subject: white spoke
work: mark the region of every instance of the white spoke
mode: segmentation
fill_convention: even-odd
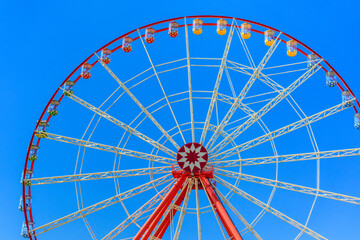
[[[185,139],[183,135],[178,122],[176,118],[174,113],[164,89],[160,80],[157,72],[149,54],[141,35],[139,29],[137,29],[138,34],[148,58],[159,84],[164,96],[170,111],[176,124],[180,134],[184,142],[184,144],[186,143]]]
[[[215,102],[217,99],[218,92],[223,72],[223,71],[226,66],[226,62],[230,47],[233,35],[234,29],[234,18],[232,22],[232,23],[227,40],[226,44],[221,63],[218,74],[213,92],[208,111],[203,130],[200,141],[200,143],[202,146],[205,140],[207,131],[209,127],[210,121],[212,114]]]
[[[186,212],[187,206],[191,192],[192,187],[194,182],[193,181],[191,178],[187,186],[187,192],[184,201],[183,205],[182,205],[179,218],[175,232],[174,238],[172,239],[177,240],[178,240],[180,235],[180,233],[182,226],[184,218]]]
[[[150,212],[157,202],[158,202],[163,199],[163,198],[171,186],[173,185],[174,181],[172,181],[169,185],[159,192],[152,198],[136,211],[131,215],[128,217],[121,223],[105,236],[101,239],[104,240],[110,240],[114,238],[124,230],[130,225],[133,223],[137,222],[141,216],[148,212]]]
[[[220,197],[221,199],[234,213],[241,221],[247,228],[248,230],[249,231],[254,235],[256,239],[261,240],[263,239],[260,236],[254,229],[245,219],[236,209],[227,199],[216,187],[215,189],[217,193]]]
[[[242,28],[237,24],[237,21],[236,23],[236,29],[237,35],[241,43],[245,53],[251,66],[254,68],[255,68],[255,64],[248,48],[246,44],[246,42],[241,36],[240,30],[238,30]]]
[[[176,156],[176,153],[173,151],[160,144],[147,136],[139,132],[128,125],[115,118],[107,113],[92,105],[88,103],[82,99],[68,92],[69,93],[68,97],[78,103],[92,111],[102,117],[119,126],[123,129],[131,134],[132,134],[143,140],[153,146],[174,157]]]
[[[189,49],[188,30],[188,26],[186,22],[186,17],[184,18],[185,24],[185,31],[186,45],[187,61],[188,77],[189,95],[190,108],[191,124],[192,138],[192,142],[195,142],[195,132],[194,123],[193,104],[192,90],[191,77],[191,69],[190,60]]]
[[[322,159],[334,158],[354,156],[360,156],[360,148],[355,148],[353,149],[349,149],[337,150],[317,152],[306,153],[294,154],[282,155],[265,157],[253,158],[240,159],[232,160],[216,161],[212,162],[215,166],[219,168],[236,167],[241,166],[258,165],[267,164],[280,163],[289,162],[302,161]]]
[[[253,147],[261,144],[270,140],[278,137],[308,125],[310,124],[349,108],[345,106],[351,102],[355,100],[353,99],[342,103],[315,114],[311,116],[305,118],[281,128],[249,141],[239,145],[235,147],[213,156],[212,159],[216,159],[219,161],[226,158]]]
[[[41,226],[31,231],[31,233],[36,232],[35,237],[43,233],[63,225],[100,210],[132,197],[141,193],[152,189],[163,184],[171,181],[171,179],[168,179],[170,175],[167,175],[132,189],[124,192],[115,196],[102,201],[85,208],[78,211],[56,220],[49,223]]]
[[[256,122],[279,103],[288,96],[308,79],[316,73],[320,68],[315,68],[319,65],[316,64],[296,80],[288,87],[287,88],[282,90],[277,96],[270,101],[263,107],[257,112],[250,117],[246,122],[239,126],[229,135],[234,139],[235,139],[242,133]],[[227,139],[223,139],[223,141],[221,142],[210,151],[216,151],[215,154],[222,149],[227,145]],[[318,64],[320,64],[320,60]],[[236,108],[234,108],[235,112]],[[228,123],[227,121],[225,125]]]
[[[318,196],[331,199],[350,203],[360,205],[360,198],[341,194],[336,193],[322,190],[303,186],[284,182],[279,181],[265,178],[258,177],[250,175],[238,173],[217,168],[217,174],[223,176],[229,177],[246,181],[257,183],[274,187],[302,193],[307,194]]]
[[[168,139],[176,148],[177,149],[179,149],[180,148],[178,144],[173,140],[163,128],[156,120],[148,111],[140,102],[131,92],[125,85],[110,69],[99,57],[95,54],[99,59],[99,61],[101,64],[109,73],[118,83],[123,89],[133,100],[141,109],[146,115],[158,128]]]
[[[284,221],[299,229],[312,237],[316,239],[327,239],[307,227],[296,221],[284,214],[265,203],[245,192],[233,185],[220,178],[216,177],[216,178],[220,184],[239,195],[247,200],[252,202],[266,211],[273,214],[274,215]]]
[[[150,154],[140,152],[111,146],[97,143],[78,139],[68,137],[55,134],[46,132],[46,139],[48,139],[66,143],[68,143],[80,146],[85,147],[91,148],[104,151],[116,153],[120,155],[122,155],[143,159],[150,161],[153,161],[162,163],[167,164],[172,164],[173,161],[174,163],[174,159],[167,158]]]
[[[123,177],[128,177],[148,175],[155,174],[159,174],[170,173],[171,169],[170,165],[165,167],[158,167],[148,168],[134,169],[114,171],[102,172],[93,173],[79,174],[59,176],[49,177],[38,178],[26,179],[25,181],[32,185],[40,185],[60,183],[65,183],[79,181],[98,180],[105,179],[109,179]]]
[[[257,67],[254,71],[252,75],[247,82],[240,93],[235,100],[231,107],[210,139],[206,146],[207,149],[210,149],[213,145],[217,139],[219,135],[219,131],[222,131],[224,128],[228,123],[235,112],[239,103],[241,103],[252,86],[255,81],[259,76],[262,70],[273,54],[277,48],[277,47],[281,41],[280,42],[279,38],[281,34],[280,32],[278,36],[275,40],[274,44],[270,47],[261,61]],[[225,143],[227,140],[224,139]]]

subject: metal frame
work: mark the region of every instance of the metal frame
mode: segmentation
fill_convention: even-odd
[[[259,23],[243,19],[220,16],[191,16],[166,20],[144,26],[121,36],[102,47],[82,62],[65,80],[55,92],[46,106],[39,119],[49,121],[52,116],[44,116],[51,101],[59,94],[67,80],[72,79],[76,82],[80,79],[79,70],[84,63],[94,59],[93,66],[99,62],[116,81],[121,89],[137,104],[142,111],[131,124],[126,124],[97,107],[68,92],[69,98],[91,111],[100,118],[104,118],[120,127],[130,134],[122,147],[101,144],[88,140],[72,138],[50,133],[45,134],[47,139],[78,145],[80,150],[89,148],[116,153],[118,157],[125,156],[143,159],[149,162],[149,168],[123,170],[94,173],[75,173],[71,175],[31,179],[23,181],[23,197],[26,193],[31,197],[31,186],[55,183],[76,182],[77,191],[81,192],[80,183],[87,180],[112,179],[117,182],[120,177],[129,177],[145,175],[164,174],[170,171],[170,164],[175,163],[173,158],[158,156],[159,150],[171,157],[175,157],[175,152],[164,145],[168,140],[177,150],[179,146],[173,137],[179,134],[185,143],[184,132],[191,131],[192,141],[195,141],[195,129],[202,129],[200,143],[204,145],[207,131],[214,131],[206,146],[212,154],[211,162],[215,167],[217,175],[236,179],[236,184],[231,184],[216,176],[217,182],[231,190],[228,194],[224,195],[210,184],[207,178],[201,175],[197,177],[182,176],[167,193],[171,184],[160,191],[137,211],[130,215],[124,206],[128,217],[125,221],[102,239],[112,239],[124,229],[133,223],[139,226],[137,222],[143,214],[151,212],[154,205],[162,199],[161,203],[153,212],[134,239],[148,238],[154,229],[157,229],[151,237],[160,240],[173,219],[176,212],[180,210],[180,217],[176,229],[174,238],[178,239],[183,219],[186,212],[191,189],[195,184],[196,196],[196,210],[198,229],[198,239],[201,239],[200,216],[204,210],[199,206],[198,183],[202,184],[206,194],[210,201],[210,207],[219,218],[231,239],[242,239],[239,232],[231,221],[221,200],[229,207],[257,239],[262,239],[253,228],[266,211],[271,213],[301,230],[297,238],[304,232],[317,239],[325,239],[324,237],[311,230],[307,226],[313,207],[304,226],[269,206],[276,188],[281,188],[313,195],[318,196],[360,205],[360,198],[335,193],[319,189],[319,178],[316,189],[284,182],[277,180],[267,179],[226,170],[226,168],[265,164],[276,164],[295,161],[315,160],[319,163],[320,159],[337,157],[358,156],[360,151],[358,148],[329,151],[319,151],[311,129],[310,124],[346,109],[345,105],[350,102],[342,103],[308,117],[304,114],[299,121],[271,132],[265,126],[264,135],[239,145],[235,145],[231,149],[219,152],[254,123],[260,123],[263,116],[285,98],[295,110],[295,107],[290,103],[289,98],[297,105],[290,95],[294,90],[320,69],[334,71],[339,79],[338,86],[341,90],[348,89],[354,98],[354,111],[358,112],[360,104],[346,83],[330,64],[314,51],[296,39],[278,30]],[[98,53],[105,47],[113,47],[113,53],[122,47],[118,43],[123,37],[137,31],[139,36],[133,40],[140,39],[151,65],[148,69],[133,78],[139,77],[145,72],[152,70],[154,74],[147,78],[156,77],[164,95],[159,101],[149,106],[144,106],[135,96],[125,82],[121,81],[111,69],[99,59]],[[188,27],[193,26],[185,21],[199,17],[211,20],[221,18],[232,20],[223,56],[220,60],[220,65],[204,65],[192,64],[191,60],[200,58],[190,58]],[[155,65],[152,61],[140,31],[150,26],[155,26],[175,20],[184,20],[184,24],[178,27],[185,27],[186,51],[186,58],[162,64]],[[260,27],[271,29],[278,33],[275,43],[269,49],[257,68],[245,43],[240,37],[241,42],[251,66],[243,65],[227,59],[234,31],[240,32],[237,21],[245,21]],[[285,42],[280,36],[296,40],[301,46],[299,52],[306,56],[306,51],[316,54],[322,60],[310,69],[299,69],[264,75],[265,65],[280,42]],[[87,215],[116,203],[123,204],[123,200],[161,185],[170,181],[167,175],[140,186],[85,208],[79,204],[79,211],[34,229],[30,231],[30,239],[36,239],[38,235],[79,218],[83,219],[93,239],[97,239],[86,219]],[[295,154],[278,156],[272,140],[302,127],[307,127],[314,149],[314,153]],[[197,97],[198,91],[192,90],[191,67],[215,67],[219,69],[217,80],[211,97]],[[187,98],[172,100],[175,95],[167,95],[158,76],[167,71],[173,71],[187,67],[189,91],[176,95],[188,94]],[[224,70],[232,89],[231,77],[228,70],[240,72],[250,77],[239,95],[227,96],[218,91]],[[263,208],[257,217],[249,224],[228,200],[235,193]],[[247,181],[274,187],[268,203],[264,203],[238,188],[237,183],[241,180]],[[271,141],[275,156],[232,160],[226,158],[268,141]],[[249,103],[243,101],[258,96],[245,96],[256,79],[272,87],[278,96]],[[197,99],[209,99],[210,103],[206,118],[202,128],[196,127],[192,102]],[[150,119],[163,135],[165,142],[156,141],[135,129],[147,118]],[[165,130],[152,115],[166,105],[170,110],[176,124],[175,129]],[[170,105],[187,100],[190,104],[190,123],[179,123]],[[288,87],[284,88],[268,77],[289,72],[306,72]],[[125,147],[131,135],[135,136],[155,148],[150,154],[131,150]],[[230,109],[219,124],[218,101],[231,105]],[[29,153],[31,144],[39,145],[40,139],[35,140],[34,131],[29,145],[24,170],[34,168],[34,162],[29,163]],[[181,61],[187,62],[182,66],[164,71],[157,71],[158,66]],[[240,109],[248,115],[243,118],[230,122],[234,112]],[[33,222],[32,209],[24,212],[26,225],[29,231],[29,221]],[[248,105],[266,102],[265,106],[255,113]],[[210,120],[215,107],[218,126],[211,125]],[[217,146],[213,146],[219,136],[225,137]],[[135,120],[144,116],[143,120],[135,126]],[[215,22],[206,22],[204,26],[214,26]],[[182,191],[175,202],[171,205],[179,190]],[[262,30],[252,29],[253,32],[263,34]],[[158,227],[161,217],[167,210],[166,215]],[[162,167],[153,167],[154,163],[162,164]],[[166,31],[168,29],[160,29],[156,32]],[[62,101],[64,94],[57,98]],[[239,125],[229,129],[225,127]],[[125,133],[119,144],[125,139]],[[158,107],[163,102],[167,103]],[[190,124],[190,128],[184,127]]]

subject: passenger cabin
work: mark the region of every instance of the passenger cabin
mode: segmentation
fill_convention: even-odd
[[[25,195],[25,208],[24,205],[23,196],[20,197],[20,200],[18,209],[21,211],[29,211],[31,208],[31,203],[32,197],[28,195]]]
[[[275,32],[272,30],[270,29],[264,32],[264,41],[266,46],[272,46],[273,42],[274,44],[275,38]]]
[[[173,21],[169,23],[169,28],[168,33],[170,37],[174,37],[173,38],[178,36],[178,30],[179,24],[177,22]]]
[[[193,26],[192,30],[194,34],[199,35],[202,33],[202,29],[203,21],[200,19],[197,18],[193,20]]]
[[[36,223],[29,221],[28,222],[29,230],[27,229],[26,222],[23,222],[21,233],[21,236],[25,238],[30,238],[30,233],[33,229],[34,231],[34,224]]]
[[[20,183],[22,184],[23,182],[25,185],[26,186],[31,186],[31,179],[34,173],[35,172],[29,169],[27,169],[25,174],[25,178],[24,176],[24,172],[22,172],[21,179]]]
[[[111,56],[112,51],[109,49],[105,48],[101,50],[101,61],[106,64],[109,64],[111,61],[110,54]]]
[[[37,128],[35,132],[35,136],[39,138],[46,138],[47,136],[47,134],[46,134],[49,124],[45,121],[41,120],[43,121],[40,121]]]
[[[336,76],[334,72],[333,71],[330,71],[326,72],[326,84],[328,87],[332,87],[336,86],[337,82]]]
[[[56,100],[52,100],[49,106],[47,112],[50,114],[48,115],[55,116],[58,114],[58,108],[60,104],[60,102]]]
[[[29,156],[28,160],[29,158],[29,161],[33,161],[37,160],[38,156],[37,158],[37,152],[39,148],[37,145],[32,144],[30,148]]]
[[[69,95],[74,93],[73,88],[73,87],[75,84],[75,82],[70,80],[67,80],[64,86],[64,91],[65,89],[64,94],[66,96],[71,96]]]
[[[133,39],[131,37],[127,36],[125,36],[122,41],[122,48],[124,52],[130,52],[132,49],[132,45]]]
[[[356,113],[354,116],[354,127],[359,130],[360,130],[360,113]]]
[[[148,27],[147,29],[146,27],[145,34],[145,41],[148,43],[153,43],[155,39],[154,38],[155,33],[155,29],[154,29],[150,27]]]
[[[353,98],[353,97],[349,91],[346,90],[342,92],[342,101],[343,103],[347,102],[347,103],[343,106],[348,107],[350,107],[354,105],[353,101],[349,102],[348,101],[352,100]]]
[[[88,63],[84,63],[86,64],[83,64],[81,72],[81,77],[85,79],[89,79],[91,76],[91,71],[92,65]]]
[[[245,23],[241,24],[241,37],[244,39],[249,39],[251,36],[251,25],[248,23]]]
[[[289,40],[287,43],[287,55],[291,57],[293,57],[297,55],[297,42],[294,40]]]
[[[225,35],[226,33],[226,31],[227,21],[223,19],[219,19],[217,22],[217,30],[216,28],[217,34],[221,35]]]

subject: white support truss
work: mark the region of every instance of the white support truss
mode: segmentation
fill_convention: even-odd
[[[170,103],[168,99],[168,97],[163,87],[157,72],[151,58],[149,53],[146,47],[143,39],[139,30],[138,28],[137,30],[138,34],[148,58],[153,70],[160,87],[163,93],[163,94],[168,106],[174,120],[181,136],[185,145],[186,141],[181,130],[178,122],[176,118]]]
[[[288,133],[303,127],[320,120],[337,113],[349,108],[345,106],[351,102],[355,100],[354,99],[344,102],[315,114],[308,117],[302,119],[296,122],[276,130],[254,139],[244,143],[225,151],[215,155],[210,158],[219,161],[243,151],[271,140]]]
[[[175,157],[176,153],[173,151],[169,149],[152,139],[136,130],[128,125],[124,123],[112,116],[96,107],[88,103],[82,99],[64,90],[64,91],[68,93],[68,97],[78,103],[92,111],[100,116],[121,127],[121,128],[146,142],[153,146],[170,155],[171,156]]]
[[[259,111],[254,114],[245,122],[236,128],[230,135],[234,140],[242,133],[251,126],[255,123],[263,116],[272,109],[279,103],[288,96],[301,85],[318,71],[320,68],[318,67],[322,60],[321,60],[296,80],[288,87],[284,89],[274,98],[270,101],[263,107]],[[215,154],[222,149],[228,144],[227,139],[223,139],[218,145],[213,148],[210,152],[215,152]],[[228,122],[227,121],[223,127],[225,127]],[[234,111],[237,109],[235,107]]]
[[[226,66],[226,62],[230,47],[233,36],[234,28],[234,18],[231,26],[228,36],[226,44],[221,63],[213,92],[210,103],[207,115],[202,133],[200,141],[200,144],[203,145],[206,137],[206,134],[208,130],[214,106],[215,106],[215,102],[217,99],[218,92],[223,72]]]
[[[231,160],[215,161],[211,163],[218,168],[223,168],[256,165],[269,164],[280,163],[302,161],[322,159],[337,158],[343,157],[358,156],[360,155],[360,148],[354,148],[352,149],[347,149],[327,151],[312,152],[308,153],[293,154],[283,155],[264,157],[254,158],[250,158]]]
[[[284,214],[265,203],[247,193],[233,185],[220,178],[216,177],[216,178],[220,184],[239,195],[244,198],[260,207],[266,211],[274,215],[284,221],[290,224],[300,230],[303,231],[310,236],[316,239],[325,239],[323,240],[327,239],[314,231]]]
[[[43,185],[48,184],[65,183],[79,181],[99,180],[106,179],[110,179],[122,177],[130,177],[147,175],[158,174],[163,174],[168,173],[172,170],[170,166],[166,166],[164,167],[158,167],[148,168],[134,169],[114,171],[102,172],[92,173],[78,174],[59,176],[48,177],[38,178],[26,179],[25,181],[32,185]]]
[[[171,181],[170,174],[144,184],[132,189],[119,194],[115,196],[102,201],[68,215],[32,230],[30,233],[36,232],[35,237],[43,233],[63,225],[100,210],[130,198],[134,196],[144,192],[155,188],[156,187]]]
[[[185,32],[186,46],[187,64],[188,77],[189,95],[190,110],[191,124],[192,142],[195,142],[195,132],[194,123],[193,104],[193,97],[191,79],[191,67],[190,60],[189,47],[188,30],[188,26],[186,22],[186,17],[184,18],[185,26]]]
[[[168,139],[176,148],[177,149],[181,148],[179,146],[170,136],[156,120],[149,112],[140,102],[125,85],[110,69],[99,57],[96,53],[94,54],[100,59],[98,60],[101,64],[108,72],[118,83],[121,87],[133,100],[141,109],[145,114],[158,128]]]
[[[239,103],[241,103],[252,86],[255,81],[259,76],[262,70],[273,54],[277,48],[277,47],[281,41],[280,42],[279,38],[281,34],[280,32],[279,34],[275,40],[274,44],[270,47],[261,61],[245,85],[240,93],[237,97],[229,110],[212,136],[208,142],[206,146],[206,149],[210,149],[215,142],[219,136],[219,131],[222,131],[224,128],[228,123],[235,112]],[[224,139],[224,142],[228,141]]]
[[[106,145],[93,142],[68,137],[55,134],[46,132],[46,139],[48,139],[66,143],[68,143],[80,146],[85,147],[91,148],[104,151],[116,153],[120,155],[122,155],[143,159],[150,161],[153,161],[166,164],[171,164],[176,160],[169,158],[167,158],[150,154],[145,153],[126,149],[120,148],[113,146]]]
[[[342,194],[332,192],[304,186],[289,183],[270,179],[258,177],[250,175],[238,173],[221,169],[216,169],[218,175],[229,177],[246,181],[274,187],[288,190],[302,193],[317,196],[334,200],[346,202],[358,205],[360,205],[360,198]]]
[[[146,203],[132,214],[132,215],[129,216],[122,222],[110,232],[105,236],[101,239],[104,240],[109,240],[113,239],[124,230],[133,223],[137,223],[136,222],[141,219],[138,219],[146,213],[151,211],[154,206],[161,200],[162,200],[167,192],[174,182],[173,180],[173,182],[169,184],[169,185],[159,192]]]

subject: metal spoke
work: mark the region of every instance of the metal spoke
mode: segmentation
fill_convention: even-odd
[[[317,196],[350,203],[360,205],[360,198],[346,195],[332,192],[313,188],[303,186],[284,182],[265,178],[258,177],[250,175],[229,171],[222,169],[217,168],[217,174],[223,176],[229,177],[246,181],[265,185],[288,190]]]
[[[240,41],[245,53],[248,60],[252,68],[256,68],[255,64],[248,48],[246,44],[246,42],[241,36],[240,30],[238,30],[242,28],[237,24],[237,20],[236,22],[236,29],[237,35]]]
[[[107,113],[92,105],[80,98],[66,91],[68,93],[68,97],[78,103],[92,111],[102,117],[119,126],[129,133],[134,135],[148,143],[153,146],[174,157],[176,156],[176,153],[173,151],[160,144],[147,136],[143,134],[126,124],[115,118]]]
[[[257,78],[258,78],[262,70],[273,54],[277,48],[277,47],[281,41],[280,42],[279,38],[281,34],[280,32],[279,34],[275,40],[274,44],[270,47],[261,61],[243,88],[240,93],[237,97],[229,110],[212,136],[208,142],[206,146],[207,149],[210,149],[213,145],[219,136],[219,131],[223,130],[235,112],[237,108],[238,103],[242,102],[248,92]]]
[[[230,135],[233,139],[237,138],[237,137],[256,122],[279,103],[288,96],[308,79],[312,76],[320,69],[316,63],[315,65],[306,72],[296,80],[288,87],[287,88],[282,90],[277,96],[270,101],[263,107],[257,112],[250,117],[247,121],[236,128]],[[227,139],[223,139],[223,141],[222,141],[209,152],[216,151],[215,154],[222,149],[227,145]],[[225,126],[228,123],[226,122]],[[320,60],[318,64],[320,64]],[[236,107],[234,110],[235,111]]]
[[[214,155],[211,159],[216,159],[219,161],[243,151],[268,141],[303,127],[332,115],[347,109],[346,104],[347,105],[356,99],[352,99],[352,100],[344,102],[335,106],[305,118],[281,128],[249,141],[230,149],[218,154]]]
[[[184,200],[183,204],[181,208],[179,219],[177,225],[174,236],[173,240],[178,240],[180,235],[180,233],[182,226],[183,222],[187,207],[189,199],[191,192],[192,187],[194,182],[191,178],[187,186],[187,191],[186,196]]]
[[[260,207],[266,211],[273,214],[274,215],[284,221],[299,229],[303,231],[307,234],[316,239],[326,239],[326,238],[315,232],[307,227],[296,221],[284,214],[265,203],[247,193],[233,185],[218,177],[216,177],[216,178],[220,184],[239,195],[244,198]]]
[[[95,212],[125,200],[141,193],[155,188],[163,184],[171,181],[173,179],[169,179],[170,174],[139,186],[130,190],[124,192],[115,196],[102,201],[68,215],[32,230],[30,233],[36,232],[35,237],[43,233],[63,225]]]
[[[193,142],[195,142],[195,132],[194,123],[193,104],[192,90],[191,77],[191,69],[190,60],[189,47],[188,30],[188,26],[186,22],[186,17],[184,18],[185,26],[185,31],[186,47],[187,61],[188,77],[189,95],[190,109],[191,123],[192,141]]]
[[[123,89],[133,100],[141,109],[147,116],[158,128],[168,139],[176,148],[177,149],[179,149],[180,148],[178,144],[173,140],[163,128],[149,112],[140,102],[131,92],[125,85],[110,69],[99,57],[96,53],[95,54],[99,59],[99,61],[101,64],[108,72],[118,83]]]
[[[163,199],[163,198],[174,182],[174,179],[171,183],[153,197],[141,207],[131,215],[129,216],[121,223],[105,236],[101,239],[104,240],[109,240],[114,238],[124,230],[130,225],[133,223],[137,222],[141,216],[148,212],[152,211],[156,203]]]
[[[184,142],[184,144],[186,143],[185,139],[183,135],[178,122],[176,118],[170,103],[168,99],[167,95],[163,87],[157,72],[151,58],[143,40],[140,32],[138,28],[137,30],[138,34],[148,58],[159,84],[164,96],[170,111],[171,111],[172,116],[176,124],[180,134]]]
[[[163,157],[145,153],[126,149],[120,148],[113,146],[106,145],[93,142],[77,139],[46,132],[46,139],[48,139],[66,143],[68,143],[80,146],[85,147],[91,148],[104,151],[116,153],[120,155],[124,155],[126,156],[138,158],[161,163],[168,164],[168,165],[173,163],[175,159],[167,158]]]
[[[215,190],[220,197],[221,199],[234,213],[241,221],[247,228],[248,230],[249,231],[254,235],[256,239],[261,240],[263,240],[262,239],[258,233],[255,230],[245,219],[236,209],[227,199],[216,187]]]
[[[122,177],[128,177],[148,175],[155,174],[159,174],[170,173],[171,169],[170,165],[165,167],[158,167],[148,168],[134,169],[114,171],[103,172],[91,173],[82,174],[78,174],[59,176],[48,177],[38,178],[26,179],[25,182],[27,182],[31,185],[40,185],[60,183],[65,183],[79,181],[97,180],[106,179],[110,179]]]
[[[252,158],[240,159],[232,160],[216,161],[212,162],[213,165],[219,168],[236,167],[241,166],[258,165],[267,164],[280,163],[289,162],[302,161],[322,159],[337,158],[341,157],[358,156],[360,155],[360,148],[355,148],[351,149],[347,149],[327,151],[315,152],[307,153],[293,154],[273,156],[266,157]]]
[[[234,29],[234,19],[233,19],[230,30],[228,36],[226,44],[221,63],[213,92],[208,111],[203,130],[200,141],[200,143],[202,146],[205,140],[207,131],[209,127],[210,121],[212,114],[215,102],[216,101],[218,96],[217,96],[222,76],[224,68],[226,67],[226,62],[230,47],[233,35]]]

